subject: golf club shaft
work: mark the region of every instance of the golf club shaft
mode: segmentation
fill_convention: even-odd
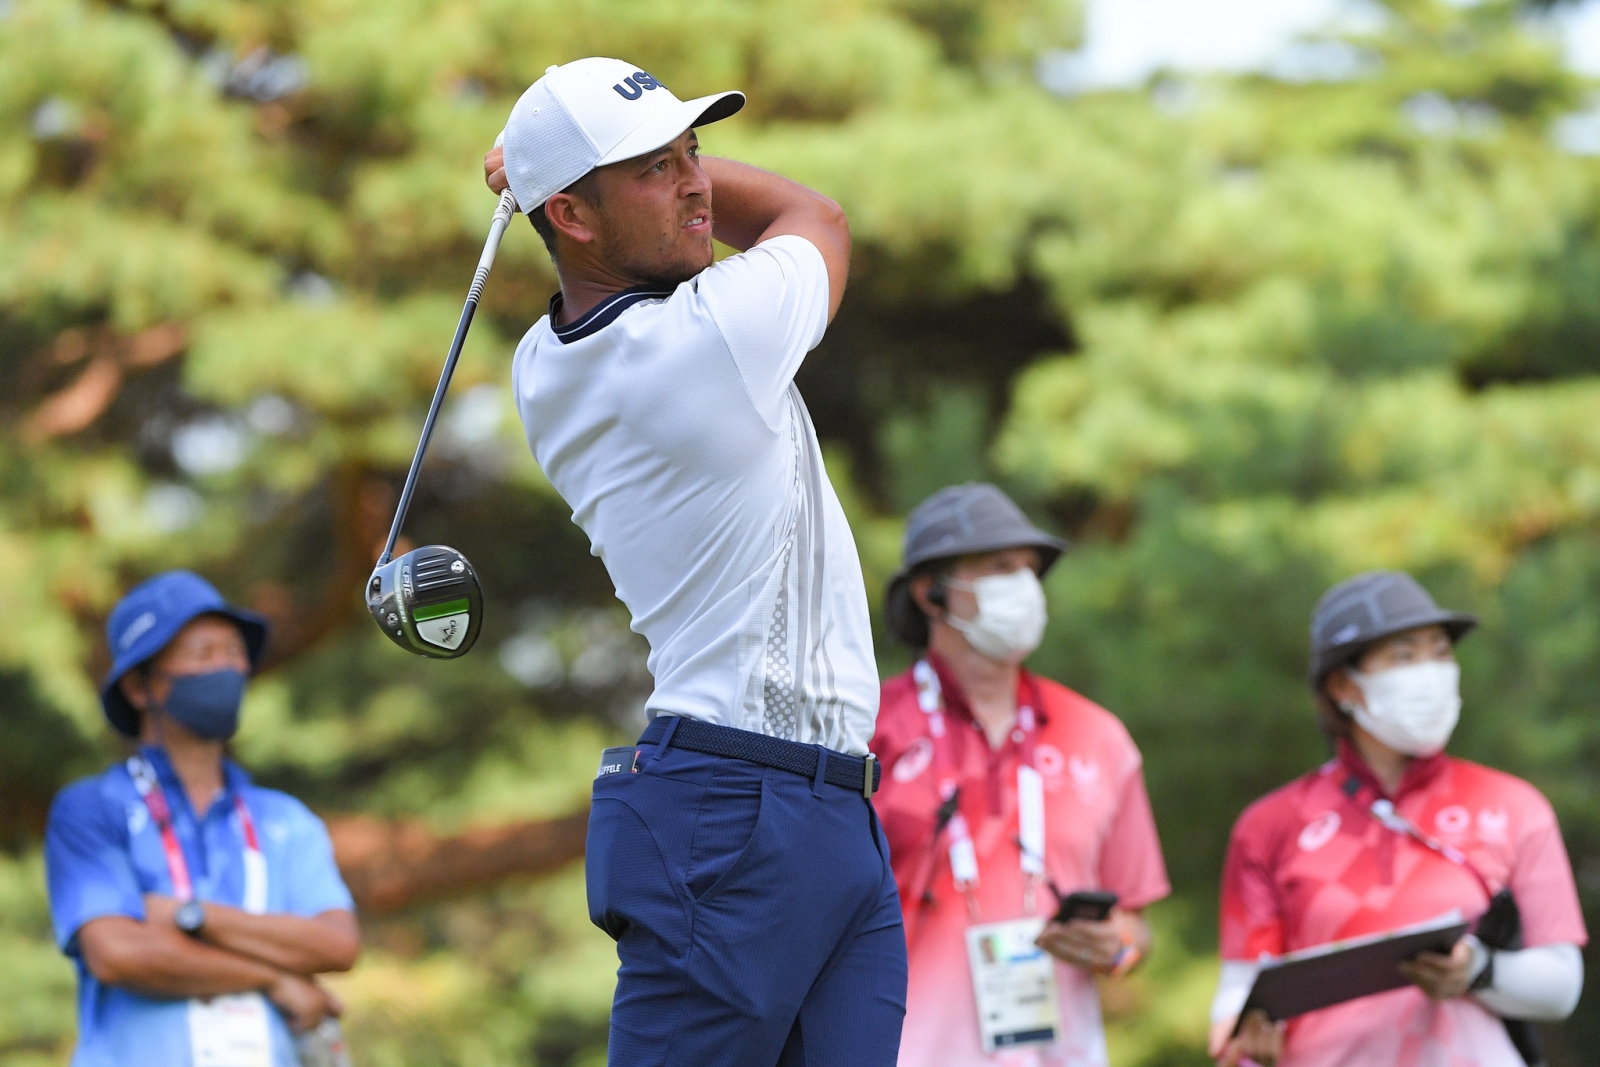
[[[513,193],[508,188],[501,195],[484,249],[479,262],[422,430],[418,446],[406,478],[397,509],[383,552],[376,565],[381,567],[390,561],[411,502],[428,445],[500,242],[512,216],[518,209]]]

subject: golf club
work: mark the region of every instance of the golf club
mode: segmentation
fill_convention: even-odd
[[[458,550],[442,545],[427,545],[391,559],[414,493],[425,453],[503,234],[518,206],[509,188],[501,196],[406,479],[384,549],[366,586],[367,608],[384,633],[405,651],[427,657],[449,659],[464,655],[475,643],[482,624],[482,592],[473,566]]]

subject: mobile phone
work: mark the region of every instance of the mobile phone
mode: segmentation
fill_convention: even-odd
[[[1118,895],[1114,892],[1099,890],[1080,890],[1063,897],[1053,921],[1063,923],[1076,919],[1080,919],[1099,922],[1107,919],[1118,900]]]

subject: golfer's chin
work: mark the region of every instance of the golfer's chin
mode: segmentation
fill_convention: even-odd
[[[685,271],[684,281],[713,265],[715,256],[711,234],[708,227],[705,232],[686,234],[684,241],[684,253],[682,259]]]
[[[672,255],[662,258],[650,271],[651,281],[660,284],[677,285],[694,277],[712,265],[715,257],[710,237],[694,238],[686,236],[673,251]]]

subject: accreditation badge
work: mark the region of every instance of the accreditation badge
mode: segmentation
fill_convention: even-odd
[[[192,999],[187,1003],[193,1067],[273,1067],[271,1039],[267,1004],[259,992],[218,996],[208,1000]]]
[[[966,941],[984,1052],[990,1053],[1018,1046],[1049,1043],[1057,1039],[1061,1031],[1054,958],[1033,943],[1044,927],[1043,919],[1033,918],[972,926],[966,930]]]

